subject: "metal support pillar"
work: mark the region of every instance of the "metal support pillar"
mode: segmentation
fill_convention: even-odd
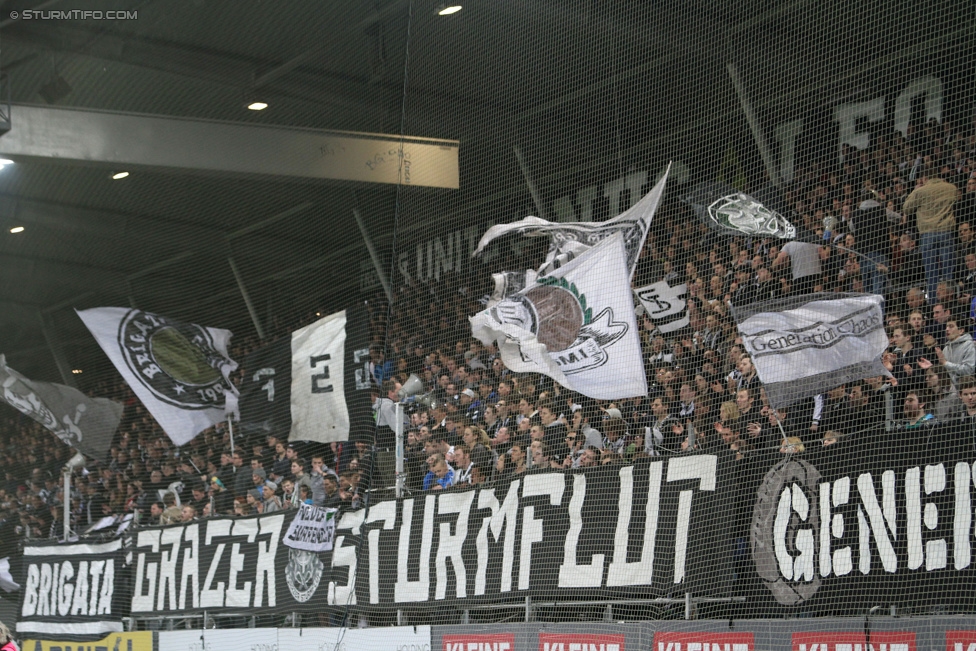
[[[373,264],[388,300],[392,304],[394,299],[389,279],[387,275],[360,213],[358,209],[353,209],[353,214],[362,236]]]
[[[403,497],[405,485],[404,462],[404,435],[403,431],[404,425],[404,408],[402,402],[397,402],[395,406],[395,416],[396,420],[395,427],[395,497],[399,498]]]
[[[231,268],[239,289],[241,293],[258,335],[261,340],[265,340],[265,334],[256,310],[244,283],[242,277],[232,256],[228,256],[227,260]]]
[[[541,194],[528,168],[520,148],[515,145],[514,151],[518,164],[528,187],[537,211],[540,218],[548,220],[548,216],[542,198]]]
[[[727,69],[730,75],[734,89],[738,98],[753,136],[762,158],[765,167],[771,181],[777,187],[781,186],[779,175],[764,135],[749,100],[735,64],[729,62]]]

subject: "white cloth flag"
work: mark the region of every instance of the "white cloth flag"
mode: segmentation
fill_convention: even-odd
[[[9,557],[0,558],[0,589],[2,589],[8,593],[19,590],[21,586],[14,579],[11,572]]]
[[[346,310],[322,318],[310,325],[293,332],[291,342],[291,428],[289,440],[305,440],[323,442],[343,441],[348,439],[350,423],[344,392],[344,355],[346,335]]]
[[[627,254],[622,233],[615,233],[548,275],[539,277],[524,290],[501,301],[470,318],[473,335],[486,344],[497,341],[502,358],[508,368],[516,372],[537,372],[547,375],[566,387],[595,399],[614,399],[645,395],[647,390],[627,265]]]
[[[687,287],[684,283],[671,287],[667,282],[662,280],[634,291],[643,308],[645,313],[652,321],[658,330],[664,334],[671,333],[689,325],[690,321],[686,298],[687,294]]]
[[[173,442],[177,445],[184,445],[202,431],[225,419],[225,393],[236,391],[227,376],[238,367],[227,353],[232,333],[227,330],[183,323],[164,316],[135,309],[107,307],[76,311],[122,376]]]
[[[889,374],[882,364],[881,356],[888,346],[888,339],[884,330],[883,297],[872,294],[811,294],[746,305],[733,308],[739,332],[766,391],[770,404],[777,408],[786,407],[803,398],[814,396],[843,384],[869,377]]]
[[[605,222],[591,222],[557,223],[530,216],[516,222],[491,226],[482,237],[473,255],[479,255],[491,241],[504,235],[517,232],[530,237],[550,237],[550,248],[543,264],[536,270],[531,270],[526,273],[511,271],[493,274],[494,288],[489,306],[505,297],[516,294],[535,281],[536,276],[551,274],[554,270],[586,252],[601,242],[615,234],[621,234],[625,253],[628,285],[631,280],[651,222],[662,197],[670,169],[670,165],[652,189],[628,210]]]

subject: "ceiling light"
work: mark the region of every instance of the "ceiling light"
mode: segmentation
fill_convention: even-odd
[[[441,6],[437,11],[437,15],[444,16],[453,14],[458,12],[462,9],[462,5],[452,5],[450,6]]]
[[[122,171],[124,172],[120,172],[113,174],[111,178],[114,180],[118,180],[123,179],[129,176],[129,172],[126,172]]]
[[[261,111],[268,108],[268,104],[264,102],[259,101],[255,101],[248,104],[247,107],[249,110],[256,111]]]
[[[82,369],[72,369],[72,374],[77,374],[75,375],[82,374]]]
[[[26,228],[23,226],[16,226],[11,228],[10,229],[9,233],[15,234],[23,232]]]

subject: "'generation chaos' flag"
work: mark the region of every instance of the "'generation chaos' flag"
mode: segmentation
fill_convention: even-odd
[[[786,407],[803,398],[814,396],[843,384],[865,378],[888,374],[880,359],[889,344],[884,328],[883,297],[872,294],[810,294],[732,307],[739,333],[763,384],[770,404],[776,408]]]
[[[227,376],[238,367],[228,354],[231,331],[180,322],[164,316],[135,309],[108,307],[77,311],[80,317],[119,372],[170,438],[177,445],[184,445],[202,431],[225,419],[225,394],[237,392]]]
[[[0,401],[4,402],[40,423],[65,443],[94,460],[103,461],[107,459],[111,443],[122,415],[124,405],[105,398],[92,398],[74,388],[58,384],[30,380],[6,365],[5,356],[0,354]]]

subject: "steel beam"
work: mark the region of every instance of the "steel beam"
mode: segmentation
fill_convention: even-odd
[[[268,176],[339,180],[459,189],[458,151],[459,141],[392,135],[263,126],[249,124],[27,105],[13,105],[14,127],[0,141],[0,154],[96,164]]]
[[[354,218],[360,231],[370,257],[390,304],[394,303],[394,296],[389,279],[385,271],[384,267],[358,209],[353,209]]]
[[[245,303],[253,324],[260,340],[265,340],[265,334],[261,322],[245,284],[242,276],[235,262],[233,257],[229,256],[227,260],[232,271],[239,290]]]
[[[734,89],[758,149],[771,182],[779,188],[781,185],[779,175],[764,133],[750,102],[745,85],[742,81],[736,65],[730,62],[726,65]]]

